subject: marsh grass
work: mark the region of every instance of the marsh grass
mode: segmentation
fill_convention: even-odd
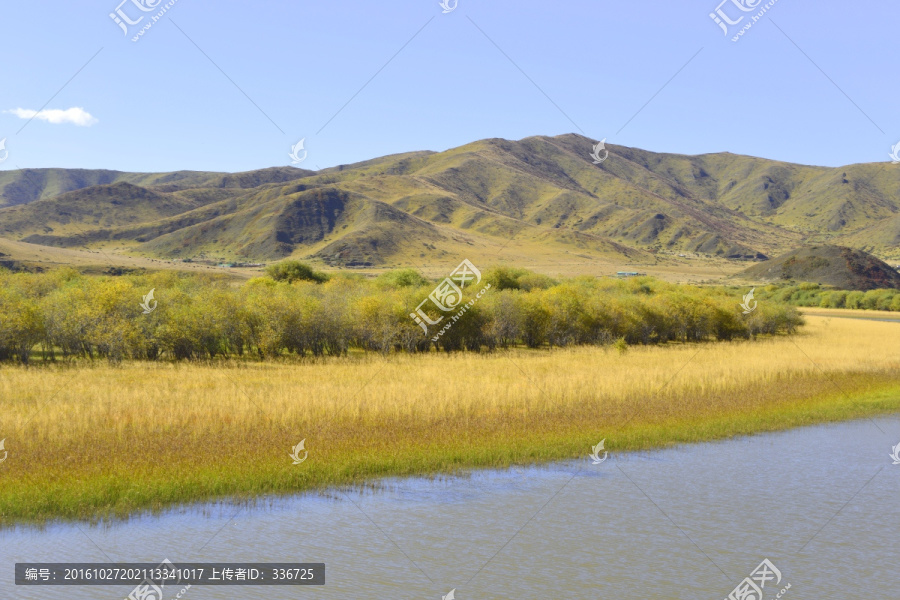
[[[120,365],[5,367],[0,370],[0,438],[5,437],[9,458],[0,465],[0,516],[4,525],[50,519],[122,516],[141,509],[161,509],[174,504],[225,497],[247,498],[371,480],[382,476],[456,472],[471,467],[494,467],[582,457],[603,437],[610,452],[650,448],[900,411],[900,328],[899,324],[810,317],[803,334],[745,341],[629,347],[626,353],[596,347],[421,355],[354,355],[303,361],[178,363],[126,362]],[[303,438],[310,458],[293,466],[288,451]]]

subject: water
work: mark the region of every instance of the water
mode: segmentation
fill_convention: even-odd
[[[824,315],[818,315],[812,314],[811,316],[828,319],[833,318],[874,321],[883,322],[900,323],[900,316],[893,318],[889,317],[885,318],[880,317],[860,316],[855,315],[851,316],[834,315],[830,314]]]
[[[894,598],[900,587],[900,465],[891,465],[890,448],[900,442],[900,417],[812,427],[646,453],[613,456],[598,466],[586,460],[478,473],[468,477],[390,480],[373,490],[344,490],[272,500],[262,506],[206,505],[108,524],[66,524],[0,531],[0,599],[122,599],[131,587],[18,587],[11,584],[15,561],[79,562],[246,561],[326,563],[326,586],[313,588],[245,587],[191,587],[181,600],[248,598],[273,599],[320,598],[440,598],[454,588],[456,599],[723,599],[766,557],[782,572],[781,586],[767,585],[763,595],[768,600],[789,582],[788,600],[835,598]]]

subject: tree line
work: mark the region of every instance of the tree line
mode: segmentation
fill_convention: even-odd
[[[825,287],[815,283],[801,283],[790,285],[768,285],[760,291],[759,297],[798,306],[811,307],[891,311],[900,312],[900,289],[876,289],[865,291],[853,291],[836,289]]]
[[[425,330],[411,317],[440,281],[430,281],[412,269],[389,272],[375,278],[346,274],[330,276],[284,263],[269,270],[267,275],[240,284],[221,276],[187,274],[172,271],[114,276],[85,275],[67,267],[40,273],[14,273],[0,269],[0,361],[28,362],[37,359],[179,360],[242,357],[265,359],[289,356],[343,355],[355,351],[376,352],[482,351],[519,346],[532,348],[615,344],[619,346],[749,338],[759,334],[792,334],[803,322],[795,309],[780,302],[762,302],[750,315],[741,314],[739,291],[672,284],[645,277],[626,279],[583,277],[558,280],[524,270],[502,267],[485,271],[479,290],[489,283],[491,288],[434,340],[436,331],[450,321],[448,316],[430,306],[429,319],[440,323]],[[154,298],[144,302],[151,289]]]

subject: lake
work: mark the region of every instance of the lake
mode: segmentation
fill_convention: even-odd
[[[27,599],[121,599],[132,587],[27,587],[12,585],[14,562],[200,562],[325,562],[325,587],[191,587],[182,600],[241,598],[441,598],[454,588],[457,600],[557,598],[723,599],[766,558],[781,572],[781,582],[767,581],[762,597],[773,598],[790,583],[782,598],[791,600],[834,598],[895,598],[900,588],[900,468],[888,456],[900,440],[900,416],[812,427],[642,453],[614,454],[597,466],[587,458],[541,466],[478,472],[465,476],[385,480],[370,489],[347,489],[264,500],[246,507],[227,503],[204,504],[110,523],[53,524],[44,528],[24,527],[0,530],[0,597]],[[166,600],[181,590],[171,589]]]

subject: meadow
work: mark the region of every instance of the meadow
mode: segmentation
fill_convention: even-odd
[[[345,484],[359,484],[389,475],[432,474],[572,458],[586,459],[591,447],[604,438],[611,454],[900,411],[900,324],[811,316],[798,333],[727,341],[627,346],[518,347],[491,352],[359,353],[306,359],[185,361],[63,361],[36,366],[13,364],[0,367],[0,434],[9,457],[0,464],[0,521],[4,525],[58,519],[124,516],[143,509],[158,510],[182,503],[228,497],[249,501],[264,494],[281,494]],[[297,465],[288,454],[303,439],[305,460]]]

